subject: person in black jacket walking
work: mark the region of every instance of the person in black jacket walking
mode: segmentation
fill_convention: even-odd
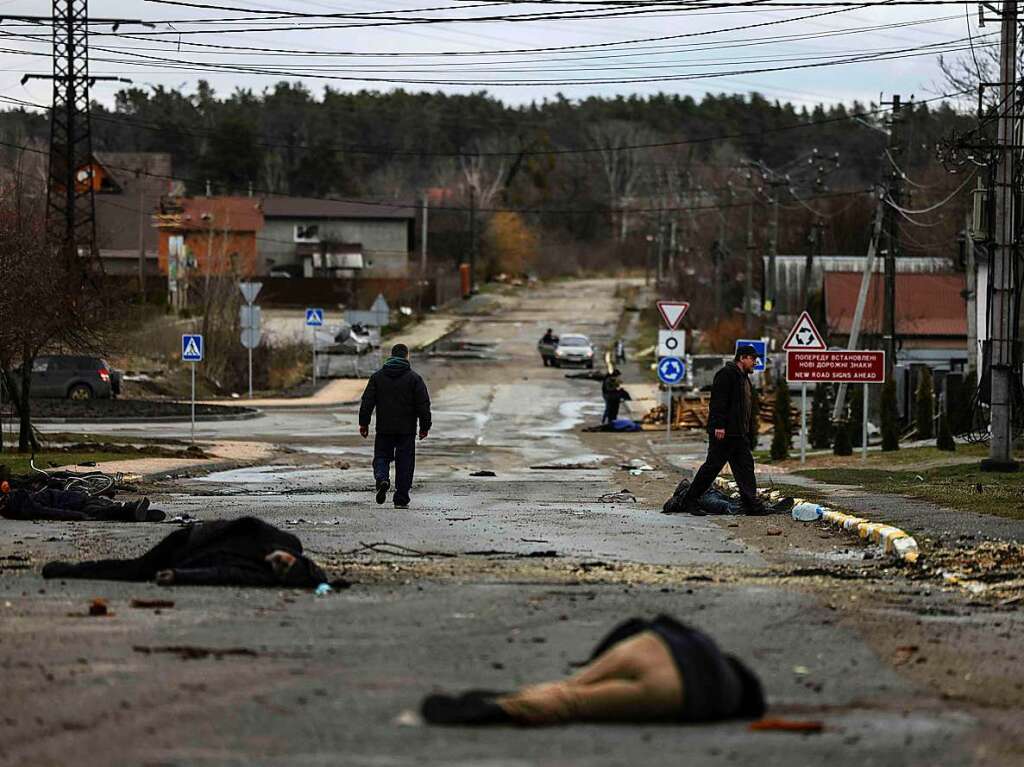
[[[432,424],[429,393],[423,379],[410,368],[408,346],[396,343],[383,367],[371,376],[362,395],[359,416],[360,435],[367,438],[372,414],[376,409],[376,432],[373,463],[373,470],[376,483],[376,503],[384,504],[390,486],[390,464],[395,463],[395,491],[393,499],[396,508],[408,508],[415,465],[415,443],[417,432],[420,440],[427,438]]]
[[[756,434],[757,414],[754,410],[753,390],[749,377],[758,360],[756,349],[751,345],[741,345],[737,349],[734,361],[727,363],[715,376],[712,388],[708,422],[709,446],[706,460],[694,477],[677,508],[699,516],[704,515],[697,502],[711,486],[725,464],[729,463],[735,481],[739,488],[743,510],[748,514],[763,514],[764,508],[757,495],[753,456],[751,452],[752,438]]]

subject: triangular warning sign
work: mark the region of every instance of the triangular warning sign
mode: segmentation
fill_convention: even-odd
[[[804,311],[793,327],[783,346],[784,351],[822,351],[827,350],[827,346],[807,311]]]
[[[687,302],[657,301],[657,307],[662,317],[669,329],[675,330],[679,325],[688,310],[690,304]]]

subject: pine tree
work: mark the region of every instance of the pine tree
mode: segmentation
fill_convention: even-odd
[[[809,440],[812,448],[817,449],[827,449],[832,445],[833,429],[831,421],[831,401],[829,384],[819,383],[816,387],[812,398],[811,420]]]
[[[781,380],[776,387],[774,406],[774,431],[770,454],[773,460],[783,460],[789,457],[789,451],[791,444],[792,430],[789,392],[785,380]]]
[[[915,412],[915,424],[918,439],[931,439],[934,435],[933,408],[933,388],[932,377],[930,369],[926,367],[922,368],[916,393]]]
[[[883,385],[880,404],[881,412],[882,451],[894,451],[899,449],[899,436],[898,409],[896,385],[895,381],[890,379]]]
[[[853,447],[862,447],[863,437],[863,408],[864,402],[862,385],[858,384],[854,384],[849,386],[847,390],[847,398],[849,402],[849,411],[848,428],[850,443]]]

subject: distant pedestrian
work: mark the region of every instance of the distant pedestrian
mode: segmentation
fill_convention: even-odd
[[[538,350],[542,359],[544,367],[553,366],[555,362],[555,353],[559,340],[558,336],[555,335],[552,328],[548,328],[538,343]]]
[[[390,485],[390,465],[395,462],[395,490],[393,498],[395,508],[408,508],[415,467],[415,443],[417,432],[420,440],[427,438],[432,424],[429,393],[423,379],[411,369],[408,346],[396,344],[381,369],[371,376],[362,395],[359,416],[359,432],[365,439],[368,435],[371,417],[376,409],[376,431],[373,464],[373,471],[376,484],[376,503],[384,504]]]
[[[764,514],[764,507],[758,498],[751,445],[757,428],[757,414],[754,407],[753,389],[749,376],[758,361],[756,349],[751,345],[741,345],[737,349],[734,361],[728,362],[715,376],[712,388],[708,422],[709,444],[707,458],[696,474],[678,505],[679,510],[702,516],[706,513],[698,506],[698,501],[710,487],[726,463],[730,465],[734,479],[739,488],[743,510],[747,514]]]

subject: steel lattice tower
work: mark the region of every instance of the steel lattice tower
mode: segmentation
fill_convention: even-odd
[[[89,108],[88,16],[87,0],[53,0],[52,8],[53,82],[47,217],[68,257],[91,257],[95,251],[95,204],[91,173],[92,153]]]

